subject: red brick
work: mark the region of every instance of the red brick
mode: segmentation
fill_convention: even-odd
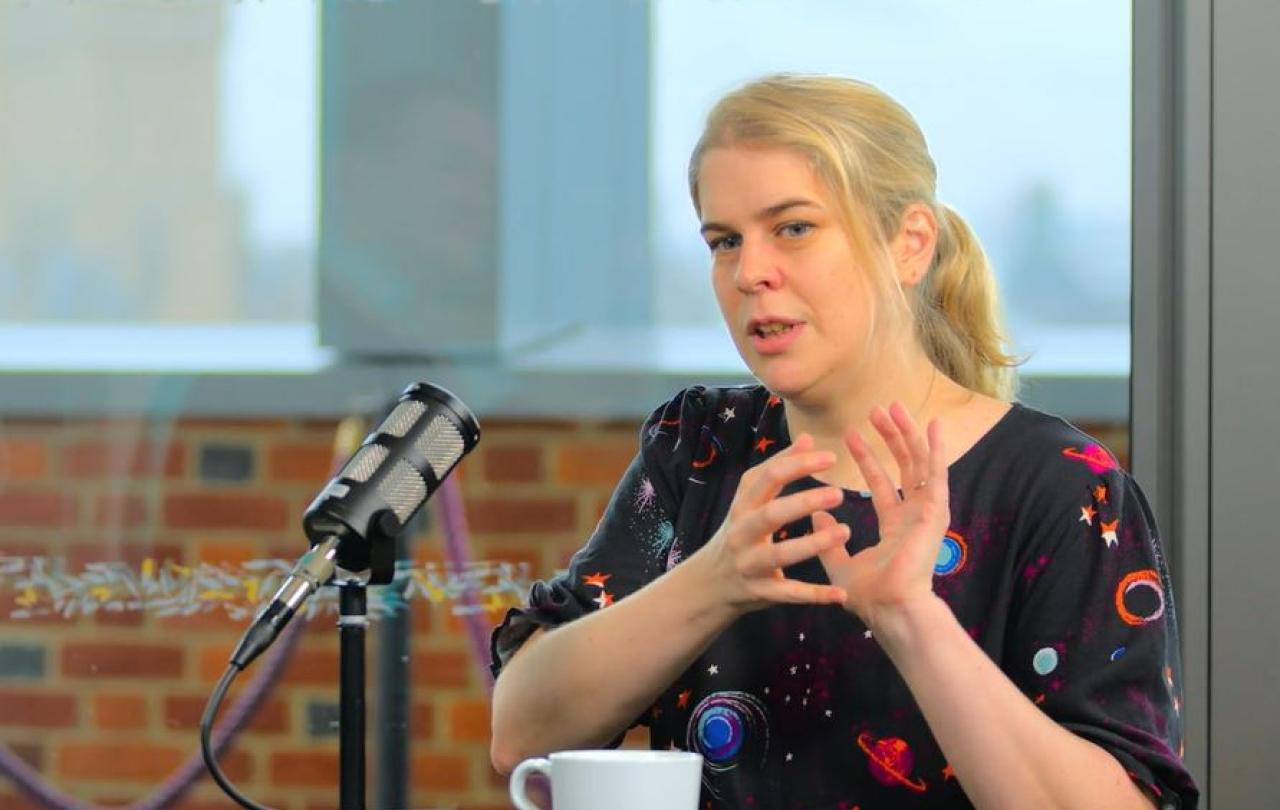
[[[429,740],[435,736],[434,731],[435,718],[433,705],[427,703],[416,703],[411,707],[410,722],[410,732],[413,740]]]
[[[427,597],[415,596],[408,604],[410,615],[410,624],[415,635],[424,636],[430,634],[436,622],[435,615],[436,608]]]
[[[283,682],[291,684],[302,684],[336,686],[339,682],[339,652],[336,645],[332,650],[312,650],[298,649],[294,651],[283,675]]]
[[[37,771],[43,771],[45,764],[44,745],[37,743],[9,743],[9,747],[17,757],[33,769]]]
[[[208,701],[208,695],[195,696],[171,695],[164,699],[162,709],[164,726],[170,729],[190,730],[197,729]],[[277,733],[287,732],[289,728],[289,716],[287,704],[282,699],[267,699],[257,709],[247,728],[250,732]]]
[[[213,565],[226,565],[239,566],[249,561],[265,557],[266,553],[259,543],[249,542],[239,542],[231,540],[221,539],[204,542],[198,544],[195,557],[196,561]]]
[[[149,519],[149,510],[147,500],[141,496],[116,494],[107,494],[96,497],[93,513],[94,526],[109,528],[136,528],[146,524]]]
[[[563,433],[577,430],[577,425],[574,421],[562,419],[508,418],[504,419],[486,419],[486,434],[495,435],[505,432],[525,431],[539,433]]]
[[[591,515],[588,516],[590,522],[593,526],[600,521],[607,509],[610,501],[610,496],[602,496],[593,500]]]
[[[339,774],[339,761],[337,753],[304,751],[278,751],[271,754],[269,767],[271,783],[280,786],[315,786],[320,787],[337,786]]]
[[[243,631],[247,629],[251,620],[246,617],[241,618],[233,617],[220,604],[214,604],[210,608],[188,615],[178,615],[159,617],[156,621],[159,629],[177,632],[192,631]]]
[[[577,513],[575,501],[567,498],[469,498],[467,504],[467,518],[472,532],[493,534],[570,531],[577,527]]]
[[[483,449],[480,455],[483,464],[485,479],[497,483],[537,482],[542,476],[542,452],[540,447],[535,445],[523,445],[519,446],[499,446]]]
[[[488,743],[491,737],[491,719],[488,701],[474,700],[457,700],[449,708],[449,737],[456,742],[483,742]]]
[[[63,459],[64,471],[70,478],[143,477],[162,475],[166,477],[179,477],[184,473],[186,458],[185,448],[177,442],[160,445],[144,441],[140,442],[108,441],[94,439],[80,441],[69,445],[64,452]]]
[[[44,805],[39,805],[16,793],[5,791],[0,791],[0,810],[45,810]]]
[[[412,761],[412,784],[414,788],[423,790],[465,792],[471,788],[470,769],[470,760],[464,756],[453,754],[428,753],[415,756]]]
[[[334,467],[334,456],[332,448],[326,444],[318,444],[299,442],[277,442],[268,447],[266,458],[266,474],[269,481],[313,483],[319,485],[324,485]]]
[[[185,417],[176,421],[175,427],[180,433],[189,430],[231,430],[239,432],[281,432],[289,428],[289,423],[286,419],[267,418],[210,417]]]
[[[0,481],[25,480],[40,479],[46,477],[50,466],[48,450],[44,441],[28,438],[11,438],[0,440]]]
[[[116,542],[105,540],[81,541],[77,540],[66,545],[62,554],[69,572],[80,573],[86,570],[89,563],[105,562],[122,563],[139,576],[144,563],[149,560],[159,568],[168,560],[181,565],[185,554],[181,546],[171,544]]]
[[[602,442],[596,443],[576,442],[559,447],[555,455],[555,478],[558,482],[571,485],[596,485],[613,488],[637,452],[633,444]]]
[[[502,563],[510,563],[518,567],[522,565],[526,566],[530,574],[536,575],[542,566],[542,554],[541,545],[487,545],[482,551],[483,558],[487,561]]]
[[[62,650],[62,670],[65,675],[73,677],[180,677],[183,673],[183,648],[179,646],[154,644],[86,643],[68,643]]]
[[[201,680],[210,683],[214,683],[220,679],[228,666],[230,656],[235,646],[235,642],[227,642],[205,647],[200,650],[198,667]]]
[[[92,697],[94,723],[101,730],[115,730],[138,729],[145,727],[147,723],[147,708],[145,699],[141,695],[119,694],[99,694]]]
[[[55,491],[39,490],[7,490],[0,493],[0,526],[25,526],[55,528],[73,526],[78,518],[78,502],[74,496]]]
[[[105,627],[140,627],[146,623],[146,614],[139,610],[108,610],[100,609],[93,613],[93,621],[96,626]]]
[[[228,778],[234,783],[243,783],[253,778],[254,770],[254,756],[248,752],[234,749],[234,742],[232,750],[224,752],[218,759],[219,765]]]
[[[163,509],[165,526],[177,529],[211,529],[280,530],[286,528],[290,514],[289,503],[283,498],[242,493],[215,493],[205,492],[169,495],[165,497]]]
[[[61,728],[74,726],[77,722],[77,702],[75,696],[64,694],[52,694],[20,690],[7,689],[0,692],[0,725],[48,728]]]
[[[63,778],[79,780],[120,780],[157,782],[168,776],[184,759],[187,752],[182,747],[136,742],[114,742],[98,744],[64,744],[55,751],[56,770]]]
[[[414,684],[420,686],[439,686],[466,687],[470,681],[471,672],[475,666],[470,655],[464,652],[423,652],[414,654],[412,661],[412,676]]]

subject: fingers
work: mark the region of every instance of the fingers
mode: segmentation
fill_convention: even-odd
[[[772,601],[777,602],[795,604],[828,604],[843,605],[848,601],[848,596],[845,590],[837,586],[808,583],[792,580],[783,579],[778,581],[770,596]]]
[[[843,501],[843,492],[832,485],[805,490],[772,500],[741,516],[739,525],[734,533],[736,541],[748,545],[757,544],[762,538],[772,535],[778,530],[787,525],[820,510],[833,508]]]
[[[758,545],[745,551],[740,558],[740,571],[747,576],[761,576],[815,557],[832,550],[842,550],[850,535],[849,526],[831,520],[820,528],[815,523],[814,532],[796,538],[773,543]]]
[[[818,557],[829,577],[834,580],[833,571],[841,564],[850,558],[843,542],[833,545],[819,552]],[[813,514],[813,523],[814,533],[831,529],[839,525],[835,519],[829,512],[820,511]]]
[[[904,471],[903,488],[910,493],[909,487],[914,487],[922,482],[927,483],[931,472],[931,458],[930,445],[910,414],[898,401],[890,406],[889,415],[899,438],[897,446],[906,460],[906,467]]]
[[[791,445],[761,464],[751,469],[743,477],[739,493],[742,502],[734,505],[747,509],[764,504],[776,497],[786,484],[829,468],[835,464],[836,458],[834,452],[813,450],[813,439],[807,434],[800,434]]]
[[[860,434],[852,430],[846,437],[846,443],[866,481],[871,493],[873,505],[878,514],[882,515],[898,501],[897,491],[891,479]]]

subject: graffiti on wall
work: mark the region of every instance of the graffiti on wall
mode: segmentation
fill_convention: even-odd
[[[283,559],[258,559],[236,564],[181,564],[169,559],[144,559],[137,566],[121,561],[90,562],[73,570],[63,558],[40,556],[0,556],[0,604],[8,606],[7,619],[20,620],[41,617],[73,618],[104,612],[142,611],[157,616],[185,616],[222,610],[230,619],[250,619],[261,603],[274,594],[288,575],[296,561]],[[372,619],[396,614],[416,599],[449,607],[457,616],[481,612],[500,615],[505,609],[522,603],[530,584],[529,564],[482,560],[459,567],[447,564],[399,565],[392,583],[368,588],[367,611]],[[303,606],[302,612],[311,617],[338,613],[337,589],[323,588]]]

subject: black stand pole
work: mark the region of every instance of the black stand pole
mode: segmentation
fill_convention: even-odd
[[[366,629],[368,624],[365,584],[358,580],[339,581],[340,605],[339,627],[340,639],[340,708],[339,721],[340,743],[340,810],[365,810],[365,737],[366,727],[364,650]]]

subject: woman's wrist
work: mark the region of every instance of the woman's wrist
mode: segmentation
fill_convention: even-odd
[[[669,571],[667,576],[674,576],[688,597],[686,603],[692,606],[696,616],[709,616],[714,623],[727,627],[751,610],[750,606],[741,602],[725,588],[726,577],[718,575],[713,557],[714,549],[708,544]]]
[[[953,625],[958,627],[958,622],[949,605],[934,593],[929,593],[894,605],[877,607],[869,618],[868,625],[880,645],[894,661],[908,656]]]

